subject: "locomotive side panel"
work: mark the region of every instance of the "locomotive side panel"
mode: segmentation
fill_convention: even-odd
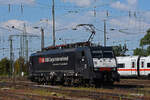
[[[93,78],[93,72],[92,74],[93,68],[93,62],[90,49],[88,48],[81,48],[83,49],[79,49],[76,53],[76,61],[75,59],[76,63],[75,61],[76,65],[76,71],[78,74],[79,72],[81,76],[85,79],[91,79],[92,76]]]
[[[73,52],[65,52],[67,53],[54,54],[42,55],[36,56],[34,57],[33,62],[34,62],[33,65],[35,67],[35,71],[38,72],[44,72],[59,71],[70,70],[74,70],[75,66],[75,62],[74,64],[75,58],[75,53]]]

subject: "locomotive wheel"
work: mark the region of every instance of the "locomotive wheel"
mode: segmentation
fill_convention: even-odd
[[[76,78],[72,78],[71,85],[72,86],[76,87],[80,85],[81,81],[80,83],[80,79]]]
[[[113,83],[115,82],[111,81],[107,81],[104,83],[102,83],[106,86],[113,86]]]
[[[43,85],[45,85],[45,77],[41,77],[40,79],[40,83]]]
[[[68,77],[67,82],[67,86],[71,86],[72,84],[71,78],[70,80]]]
[[[53,78],[50,83],[52,84],[50,85],[56,85],[56,82],[54,78]]]
[[[70,78],[66,77],[64,79],[63,85],[66,86],[71,86],[72,84],[72,80]]]
[[[150,81],[150,74],[148,74],[148,78]]]
[[[41,85],[42,83],[42,78],[40,76],[38,79],[38,84]]]
[[[88,80],[86,79],[84,80],[82,80],[81,85],[84,87],[90,87],[92,83]]]
[[[94,84],[96,88],[102,87],[102,82],[98,80],[94,80]]]

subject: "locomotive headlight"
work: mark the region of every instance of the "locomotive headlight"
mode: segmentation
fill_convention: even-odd
[[[78,73],[75,73],[75,76],[78,76]]]
[[[66,76],[66,74],[63,75]]]
[[[84,58],[83,57],[81,61],[84,62]]]

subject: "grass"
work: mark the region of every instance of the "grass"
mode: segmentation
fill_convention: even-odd
[[[39,89],[35,89],[37,90],[30,90],[30,94],[29,92],[24,92],[24,94],[33,95],[47,96],[51,96],[62,97],[66,97],[66,95],[54,92],[52,92],[45,90]]]

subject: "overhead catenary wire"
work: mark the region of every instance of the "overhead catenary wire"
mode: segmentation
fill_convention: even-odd
[[[95,18],[95,24],[99,24],[100,22],[102,25],[102,21],[101,23],[99,19],[98,13],[100,13],[100,11],[106,11],[106,14],[107,18],[109,15],[109,19],[113,18],[117,18],[115,19],[122,17],[126,15],[128,15],[128,11],[120,11],[120,14],[115,14],[115,12],[109,9],[110,10],[102,10],[106,8],[103,8],[102,7],[109,5],[110,4],[102,4],[91,6],[86,8],[85,6],[85,8],[83,7],[72,5],[60,4],[56,4],[55,7],[58,10],[62,9],[60,10],[62,10],[56,17],[60,18],[65,17],[69,16],[67,15],[83,14],[86,12],[91,11],[93,11],[94,13],[93,14]],[[141,32],[144,31],[145,25],[144,26],[142,22],[144,21],[144,20],[142,16],[141,15],[141,19],[138,18],[138,14],[139,13],[131,12],[133,14],[129,16],[136,17],[137,17],[137,20],[139,20],[139,23],[136,22],[135,25],[138,25],[134,27],[139,27],[139,29]],[[43,9],[44,9],[43,11],[48,8],[48,9],[50,8],[51,10],[51,8],[50,4],[47,4],[43,2],[43,3],[41,2],[39,2],[34,5],[36,6],[29,6],[31,10],[32,9],[38,8]],[[24,9],[25,9],[23,3],[20,7],[22,15],[24,12],[25,14]],[[13,12],[13,9],[10,8],[14,5],[10,5],[8,9],[10,9],[7,11]],[[120,26],[114,26],[117,27],[119,29],[122,27]],[[93,10],[93,6],[94,8],[94,12]],[[44,12],[50,11],[48,10]],[[23,15],[23,17],[25,16],[27,15]],[[100,7],[102,8],[102,9],[101,10]],[[24,5],[27,6],[28,6],[28,5]],[[58,16],[61,15],[63,16]],[[103,28],[98,28],[101,29]],[[98,0],[94,0],[96,1]],[[20,11],[19,9],[18,11]],[[38,9],[37,11],[39,11]],[[110,13],[111,11],[111,15]],[[7,16],[6,14],[5,16]],[[108,22],[109,24],[109,21]]]
[[[10,14],[11,7],[10,3],[9,5],[8,3],[8,11]]]
[[[23,14],[23,11],[24,7],[22,3],[21,4],[20,8],[21,6],[21,14]]]

